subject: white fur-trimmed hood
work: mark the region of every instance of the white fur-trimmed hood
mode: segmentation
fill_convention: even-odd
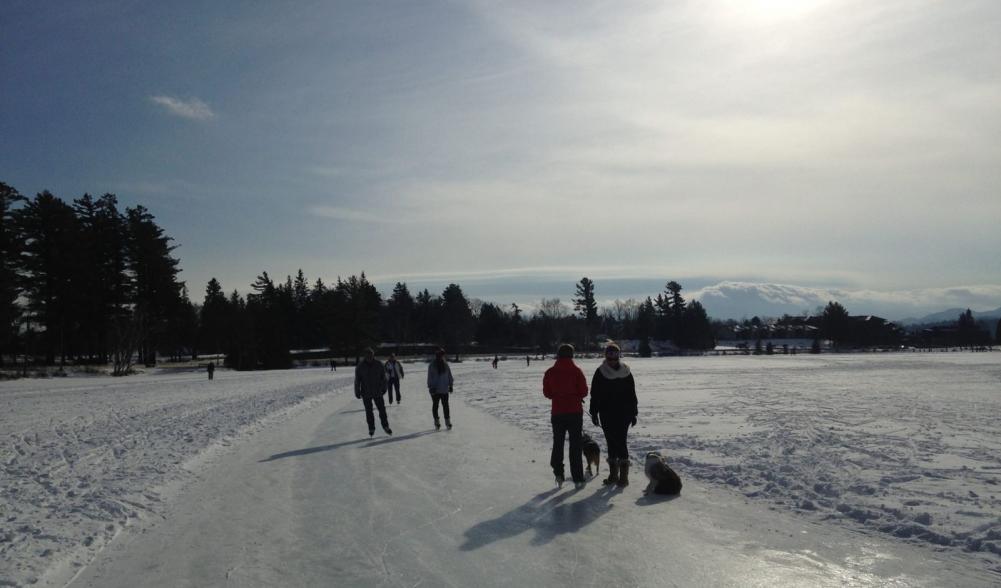
[[[628,365],[627,365],[620,360],[618,369],[613,369],[607,364],[609,363],[603,361],[599,368],[601,375],[606,379],[611,380],[625,378],[631,375],[631,371]]]

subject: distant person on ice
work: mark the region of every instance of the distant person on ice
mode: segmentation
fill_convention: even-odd
[[[628,366],[620,361],[621,350],[616,344],[612,343],[605,348],[605,360],[594,373],[591,385],[591,397],[589,411],[593,424],[602,428],[606,441],[608,455],[609,477],[602,482],[607,485],[616,484],[621,487],[628,486],[629,456],[627,442],[627,433],[630,426],[636,426],[638,410],[634,379]]]
[[[391,354],[385,365],[387,380],[387,394],[389,398],[389,404],[393,404],[393,391],[395,387],[396,400],[399,404],[401,400],[400,391],[400,381],[404,376],[403,368],[401,363],[397,361],[395,354]]]
[[[583,402],[588,393],[586,378],[583,373],[573,360],[574,348],[568,344],[562,344],[558,350],[556,362],[545,372],[543,380],[543,395],[552,400],[551,420],[553,432],[553,444],[551,458],[551,464],[557,484],[562,485],[565,479],[564,464],[564,449],[565,439],[569,434],[569,459],[572,479],[577,489],[584,484],[584,474],[581,443],[583,420]]]
[[[355,396],[363,400],[370,437],[375,433],[375,425],[373,403],[377,406],[382,427],[387,435],[392,435],[388,420],[383,396],[386,390],[386,373],[382,363],[375,359],[374,352],[371,348],[365,348],[364,353],[364,359],[358,363],[355,372]]]
[[[496,354],[494,358],[492,361],[492,365],[493,369],[497,369],[498,365],[499,358]]]
[[[329,361],[330,365],[331,371],[336,371],[336,360],[332,359]]]
[[[449,366],[445,359],[445,353],[442,348],[438,348],[435,353],[435,359],[429,364],[427,382],[428,387],[432,400],[432,412],[435,428],[440,431],[440,423],[438,413],[439,403],[442,406],[446,427],[452,429],[449,406],[449,394],[453,391],[454,380]]]
[[[211,360],[207,366],[207,370],[208,378],[209,380],[213,380],[215,368],[215,364]]]

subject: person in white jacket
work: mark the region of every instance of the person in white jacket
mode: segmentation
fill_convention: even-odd
[[[395,387],[395,395],[397,404],[401,402],[400,387],[400,381],[404,376],[404,372],[402,364],[396,359],[396,355],[391,353],[389,358],[384,365],[387,379],[387,391],[389,404],[393,404],[393,392]]]
[[[440,430],[440,423],[438,415],[438,406],[442,405],[446,427],[451,430],[452,424],[450,420],[449,401],[449,394],[453,391],[454,380],[449,366],[445,359],[445,353],[442,348],[438,348],[435,353],[435,359],[429,364],[427,381],[429,392],[433,401],[432,412],[436,429]]]

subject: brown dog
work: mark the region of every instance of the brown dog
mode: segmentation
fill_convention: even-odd
[[[590,477],[597,474],[600,461],[600,447],[597,442],[592,439],[588,433],[582,432],[582,452],[587,464],[586,471],[586,475]],[[593,473],[591,467],[593,463],[595,469]]]
[[[665,459],[657,452],[651,452],[646,455],[645,472],[649,482],[643,494],[655,493],[671,495],[680,494],[682,486],[681,478],[667,464]]]

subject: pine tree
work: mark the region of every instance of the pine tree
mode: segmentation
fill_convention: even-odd
[[[821,334],[832,341],[836,347],[847,341],[850,335],[850,321],[848,311],[838,302],[831,301],[825,308],[821,317]]]
[[[219,353],[226,350],[226,343],[227,327],[231,319],[229,315],[231,311],[229,303],[218,280],[213,277],[207,282],[204,300],[200,312],[200,324],[199,345],[202,353],[211,354]]]
[[[128,271],[132,277],[132,301],[135,309],[145,317],[146,331],[139,349],[141,361],[148,365],[155,365],[159,338],[166,329],[167,317],[180,301],[183,284],[176,279],[179,272],[178,260],[171,255],[176,246],[171,245],[172,240],[156,223],[152,214],[142,205],[127,209],[125,214],[128,240]]]
[[[24,273],[24,291],[34,324],[44,327],[42,341],[46,364],[54,364],[57,353],[65,363],[74,332],[73,324],[79,300],[73,281],[78,265],[79,225],[72,208],[48,191],[44,191],[15,212],[16,225],[24,240],[21,259]]]
[[[130,285],[126,272],[127,240],[125,220],[118,209],[116,196],[108,193],[95,201],[88,193],[72,204],[80,226],[79,260],[74,282],[79,292],[80,302],[78,317],[84,348],[92,360],[106,363],[112,344],[111,337],[115,324],[128,315],[129,289]]]
[[[452,283],[445,288],[441,296],[441,313],[442,335],[446,348],[458,355],[461,347],[469,343],[473,337],[475,326],[475,321],[468,301],[459,285]]]
[[[16,189],[0,181],[0,366],[4,365],[4,353],[14,354],[14,345],[19,326],[21,311],[17,301],[21,291],[20,256],[23,240],[15,221],[15,207],[27,200]]]
[[[574,299],[574,308],[584,322],[584,350],[587,351],[590,341],[590,336],[593,329],[597,322],[598,316],[598,310],[595,298],[595,289],[594,282],[587,277],[583,277],[576,285],[576,295]]]
[[[388,324],[386,329],[391,339],[398,344],[412,342],[413,334],[413,326],[415,307],[415,302],[405,283],[397,282],[387,303],[385,313]]]

